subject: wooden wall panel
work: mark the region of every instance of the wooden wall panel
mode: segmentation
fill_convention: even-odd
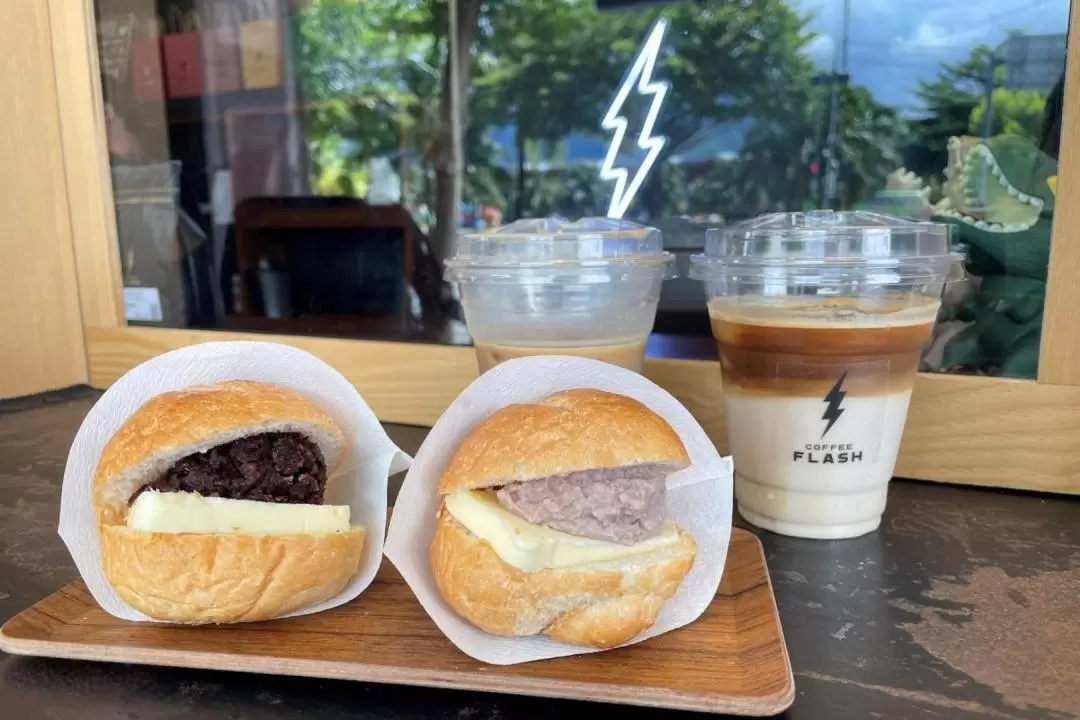
[[[363,341],[313,337],[248,335],[228,332],[127,327],[123,328],[87,328],[88,348],[93,354],[90,383],[95,387],[105,388],[138,363],[170,350],[202,342],[222,340],[263,340],[284,342],[312,353],[335,367],[359,390],[381,421],[430,426],[450,403],[477,375],[475,356],[471,348],[410,343]]]
[[[19,396],[82,383],[88,379],[60,134],[60,125],[48,11],[45,0],[0,1],[0,99],[0,164],[4,168],[0,176],[0,270],[3,274],[0,317],[0,398]]]
[[[918,377],[896,475],[914,479],[1080,494],[1080,387],[1049,386],[1035,382],[963,376],[923,374]],[[287,336],[258,336],[216,332],[130,328],[88,329],[91,384],[104,388],[134,366],[165,351],[196,343],[217,340],[256,339],[284,342],[310,351],[338,369],[355,385],[382,421],[430,426],[478,373],[472,348]],[[716,362],[661,359],[649,359],[644,374],[678,398],[690,410],[722,451],[726,451],[724,416],[719,366]]]
[[[82,315],[84,324],[98,326],[124,325],[121,276],[106,136],[92,0],[46,0],[49,10],[64,163],[67,175],[69,212],[75,232],[73,239]]]
[[[1068,43],[1069,57],[1067,64],[1058,179],[1047,290],[1040,353],[1038,380],[1044,383],[1080,386],[1080,304],[1077,281],[1080,276],[1080,141],[1080,0],[1074,0],[1071,7]]]

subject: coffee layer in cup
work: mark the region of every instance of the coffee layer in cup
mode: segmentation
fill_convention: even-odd
[[[476,342],[475,347],[480,373],[485,372],[502,362],[517,358],[542,355],[562,355],[588,358],[602,361],[638,372],[642,372],[645,353],[646,337],[622,339],[609,344],[549,344],[528,346],[517,344],[504,344],[489,342]]]
[[[913,385],[922,348],[931,333],[938,306],[937,298],[907,294],[895,297],[854,298],[789,297],[750,302],[745,298],[716,298],[709,305],[712,328],[720,352],[725,392],[820,398],[844,375],[844,391],[849,398],[909,391]]]

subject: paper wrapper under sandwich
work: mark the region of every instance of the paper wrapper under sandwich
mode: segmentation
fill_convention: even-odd
[[[668,509],[670,517],[693,536],[698,547],[694,564],[675,596],[666,603],[654,625],[627,644],[633,644],[693,623],[711,603],[721,580],[731,534],[733,465],[730,458],[722,458],[698,422],[672,395],[639,374],[591,359],[555,356],[541,356],[508,361],[483,374],[458,397],[436,423],[419,450],[398,495],[387,538],[385,551],[439,629],[463,652],[484,663],[507,665],[597,651],[592,648],[563,644],[543,636],[507,637],[492,635],[478,629],[452,611],[439,594],[429,566],[429,550],[440,500],[437,489],[442,473],[455,449],[477,423],[510,403],[532,403],[563,389],[591,388],[634,397],[666,420],[680,437],[690,456],[691,466],[668,477]]]
[[[145,402],[164,392],[234,380],[253,380],[276,384],[302,394],[332,416],[345,435],[347,448],[339,465],[327,480],[326,504],[350,505],[352,524],[366,527],[366,538],[358,570],[340,594],[328,600],[290,613],[286,616],[303,615],[337,607],[359,596],[371,584],[382,561],[388,477],[409,467],[413,460],[393,443],[366,402],[338,371],[309,353],[283,344],[263,342],[212,342],[179,349],[154,358],[129,371],[105,392],[84,419],[72,445],[63,479],[59,532],[92,596],[105,611],[118,618],[135,621],[153,621],[121,599],[103,574],[92,496],[94,472],[104,446],[125,421]]]

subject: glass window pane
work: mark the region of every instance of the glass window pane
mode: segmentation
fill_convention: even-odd
[[[612,0],[95,0],[127,314],[132,324],[470,343],[455,287],[443,278],[459,232],[533,217],[619,215],[661,229],[680,276],[664,283],[649,350],[652,354],[715,357],[701,283],[688,277],[688,257],[703,248],[705,231],[767,213],[829,208],[870,210],[949,223],[972,279],[946,289],[937,328],[922,361],[926,371],[1033,377],[1037,368],[1059,149],[1068,0],[995,0],[974,6],[959,0],[855,3],[843,0],[710,0],[655,3]],[[645,79],[631,67],[660,20],[664,29]]]
[[[443,97],[449,27],[445,4],[298,0],[97,0],[96,8],[106,115],[127,315],[130,324],[468,343],[441,270],[442,236],[432,209],[447,166],[440,161],[449,109]]]
[[[703,246],[703,228],[718,227],[769,212],[864,209],[949,223],[972,280],[947,288],[937,330],[924,355],[923,370],[1025,377],[1035,377],[1054,201],[1069,1],[980,3],[978,12],[960,1],[855,3],[839,0],[637,3],[638,2],[510,2],[481,20],[472,71],[467,151],[470,171],[467,199],[500,207],[506,219],[557,213],[571,217],[609,212],[616,183],[604,177],[604,157],[619,134],[601,119],[658,20],[668,23],[652,78],[667,88],[652,135],[664,140],[663,150],[629,204],[625,216],[660,227],[680,263]],[[700,285],[684,275],[665,284],[655,329],[664,334],[708,336]],[[618,113],[627,123],[614,162],[632,177],[647,165],[649,140],[643,134],[658,98],[638,84]]]

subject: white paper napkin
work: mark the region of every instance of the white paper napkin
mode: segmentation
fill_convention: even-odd
[[[394,445],[363,398],[338,371],[309,353],[286,345],[266,342],[212,342],[179,349],[151,359],[128,372],[106,391],[83,420],[68,457],[63,481],[59,532],[96,602],[111,615],[127,620],[148,621],[147,617],[123,601],[107,581],[101,565],[99,540],[91,497],[94,472],[104,446],[126,419],[148,400],[162,392],[238,379],[270,382],[303,394],[332,416],[344,432],[349,447],[327,485],[326,503],[351,505],[351,523],[366,527],[365,544],[358,572],[339,595],[322,603],[292,612],[288,616],[308,614],[336,607],[358,596],[372,581],[381,562],[386,521],[387,477],[408,468],[413,460]]]
[[[675,429],[689,452],[692,465],[668,478],[668,508],[673,519],[694,536],[698,547],[695,563],[676,595],[666,604],[654,626],[627,644],[635,643],[691,623],[701,615],[713,599],[722,576],[730,538],[732,518],[732,460],[721,457],[701,426],[672,395],[637,373],[594,360],[573,357],[545,356],[519,359],[500,364],[471,384],[437,421],[419,451],[398,495],[391,521],[385,551],[434,622],[459,649],[481,662],[506,665],[596,651],[590,648],[562,644],[545,637],[508,638],[484,633],[457,615],[441,599],[430,571],[428,556],[439,502],[436,486],[451,455],[475,424],[508,404],[534,402],[554,392],[574,388],[593,388],[634,397],[663,417]]]

